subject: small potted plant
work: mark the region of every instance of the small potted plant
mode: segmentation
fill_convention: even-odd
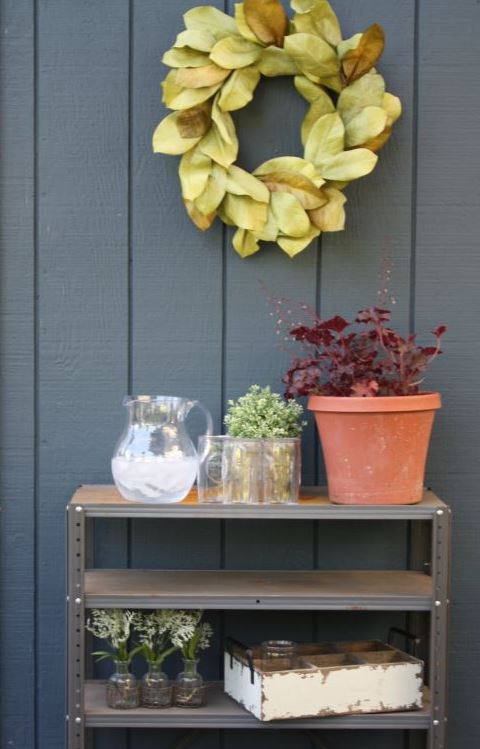
[[[261,500],[270,503],[283,503],[294,502],[298,500],[301,475],[301,455],[300,436],[305,422],[300,421],[304,408],[298,403],[284,400],[279,394],[272,392],[270,387],[261,388],[257,385],[252,385],[245,395],[236,401],[230,400],[224,422],[230,436],[238,439],[240,445],[242,440],[252,440],[252,452],[256,454],[261,485]],[[251,490],[249,479],[250,472],[244,461],[237,460],[239,474],[244,485],[244,491],[248,497]]]
[[[148,670],[144,676],[141,685],[141,702],[144,707],[153,708],[162,708],[170,706],[172,701],[172,688],[168,677],[162,670],[162,665],[168,656],[176,651],[177,647],[170,643],[171,630],[175,612],[168,610],[158,610],[151,612],[140,611],[135,613],[134,620],[135,629],[142,653],[148,665]]]
[[[206,701],[206,689],[203,678],[197,669],[199,651],[209,648],[212,632],[210,624],[201,621],[204,612],[192,610],[193,611],[178,611],[172,612],[171,636],[172,644],[180,650],[183,660],[183,670],[176,678],[174,690],[174,702],[177,707],[196,708],[203,706]]]
[[[290,330],[290,336],[303,345],[306,352],[304,358],[296,359],[284,378],[287,398],[309,395],[308,408],[314,412],[325,458],[330,498],[333,502],[347,504],[412,504],[422,499],[426,459],[435,412],[441,407],[440,394],[421,390],[425,371],[440,352],[441,339],[446,331],[445,325],[433,330],[434,346],[419,346],[414,335],[403,337],[388,326],[390,311],[377,308],[369,308],[359,312],[353,324],[339,316],[326,320],[316,317],[307,325],[298,325]]]
[[[107,682],[106,694],[108,706],[115,709],[131,709],[139,706],[139,691],[136,678],[129,670],[130,663],[134,655],[141,651],[142,645],[129,650],[128,643],[132,631],[132,627],[135,616],[134,612],[120,609],[94,609],[91,613],[91,618],[87,619],[86,629],[96,637],[108,643],[111,649],[107,651],[96,651],[92,653],[99,661],[109,659],[113,660],[115,665],[115,671]]]

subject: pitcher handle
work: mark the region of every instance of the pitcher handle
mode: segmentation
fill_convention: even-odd
[[[197,400],[188,402],[190,407],[188,413],[195,407],[201,410],[205,417],[207,427],[205,434],[210,437],[213,433],[213,422],[212,417],[210,412],[203,404],[203,403]]]

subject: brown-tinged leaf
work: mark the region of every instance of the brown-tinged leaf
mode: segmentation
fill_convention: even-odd
[[[342,69],[347,83],[350,83],[360,78],[371,70],[383,53],[385,45],[385,37],[383,29],[379,24],[372,24],[362,35],[362,37],[357,47],[348,51],[344,56],[342,60]]]
[[[376,153],[386,144],[390,137],[392,133],[392,126],[388,125],[387,126],[384,131],[374,138],[370,140],[363,144],[363,147],[372,151]]]
[[[234,248],[241,257],[244,258],[253,254],[259,250],[259,244],[254,234],[247,230],[240,228],[235,232],[232,243]]]
[[[184,154],[196,145],[200,139],[199,137],[191,138],[185,138],[181,136],[177,125],[178,113],[174,112],[163,119],[154,131],[152,144],[154,153],[162,153],[170,155],[177,155]]]
[[[277,0],[244,0],[244,13],[247,23],[258,39],[266,45],[274,44],[279,47],[283,46],[283,42],[288,29],[288,17],[281,3]]]
[[[344,205],[347,199],[340,190],[330,187],[326,187],[323,191],[326,195],[328,199],[325,205],[315,210],[309,212],[310,219],[315,226],[322,231],[329,232],[340,231],[344,229],[345,225],[345,212]]]
[[[259,40],[250,28],[246,20],[245,16],[244,3],[235,3],[235,19],[238,30],[241,35],[247,40],[258,44]]]
[[[327,202],[327,198],[323,194],[321,190],[310,180],[306,177],[300,174],[296,174],[288,172],[274,172],[260,176],[259,178],[266,186],[270,192],[286,192],[294,195],[301,204],[305,210],[309,210],[317,208]]]
[[[286,172],[303,175],[309,179],[317,187],[321,187],[325,182],[312,163],[299,157],[279,157],[268,160],[263,163],[254,171],[254,175],[259,177],[274,172]]]
[[[179,111],[177,119],[177,126],[182,138],[192,138],[201,137],[206,134],[211,126],[211,102],[207,101],[189,109]]]
[[[203,67],[191,68],[182,68],[176,71],[176,83],[180,86],[193,89],[213,86],[224,81],[230,75],[231,71],[222,68],[212,63]]]
[[[184,200],[185,207],[192,221],[200,230],[204,231],[208,230],[211,226],[216,217],[216,213],[214,212],[208,215],[203,214],[198,210],[193,202],[189,200]]]

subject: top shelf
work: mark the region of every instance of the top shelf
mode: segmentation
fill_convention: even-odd
[[[422,502],[415,505],[337,505],[330,503],[326,489],[321,487],[306,487],[302,489],[300,503],[291,505],[265,504],[200,504],[195,489],[181,503],[167,504],[147,504],[132,502],[123,499],[114,486],[104,485],[85,485],[79,487],[70,502],[70,506],[83,508],[88,517],[157,518],[252,519],[284,519],[337,520],[341,519],[372,520],[430,520],[438,510],[446,510],[447,506],[430,490],[425,490]]]

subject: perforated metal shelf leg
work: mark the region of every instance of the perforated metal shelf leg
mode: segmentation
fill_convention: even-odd
[[[67,673],[66,696],[67,707],[66,712],[66,749],[85,749],[85,738],[83,692],[85,652],[84,615],[85,527],[85,515],[82,507],[70,505],[67,509],[67,593],[66,597],[67,611]]]

